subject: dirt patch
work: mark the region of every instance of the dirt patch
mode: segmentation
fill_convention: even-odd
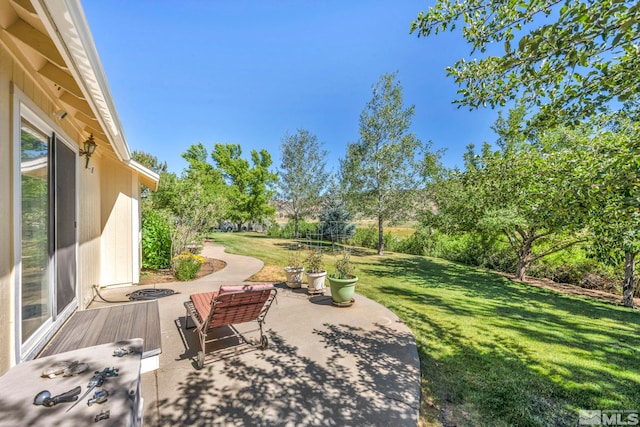
[[[265,265],[261,270],[249,278],[247,281],[262,282],[282,282],[286,280],[286,276],[282,267],[273,265]]]
[[[140,285],[146,285],[171,282],[175,282],[176,280],[169,268],[165,270],[142,270],[140,277]],[[209,275],[215,271],[219,271],[226,267],[226,263],[220,260],[209,258],[205,258],[205,262],[196,276],[196,279]]]

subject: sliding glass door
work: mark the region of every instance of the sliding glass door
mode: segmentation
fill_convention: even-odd
[[[20,118],[19,163],[19,233],[20,239],[19,250],[21,265],[19,279],[17,283],[18,307],[17,336],[20,350],[18,359],[32,356],[75,306],[77,281],[77,200],[76,189],[77,153],[53,132],[52,128],[29,110],[24,109]]]

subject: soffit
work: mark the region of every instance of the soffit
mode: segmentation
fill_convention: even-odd
[[[76,80],[70,72],[68,65],[49,35],[42,21],[29,0],[0,0],[0,39],[9,50],[16,60],[34,80],[58,109],[67,112],[67,119],[81,136],[86,138],[93,130],[95,138],[101,142],[101,150],[113,150],[105,133],[85,97]]]
[[[102,155],[122,161],[130,166],[130,155],[97,54],[79,2],[65,2],[41,0],[0,0],[0,40],[55,105],[56,109],[67,112],[66,119],[84,139],[93,134]],[[156,178],[145,168],[132,167],[141,176],[146,176],[145,180]],[[40,16],[47,16],[44,23]],[[50,34],[55,34],[55,41]]]

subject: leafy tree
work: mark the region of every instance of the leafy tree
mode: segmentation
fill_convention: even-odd
[[[215,227],[220,220],[224,218],[229,203],[226,197],[225,187],[221,173],[206,162],[207,152],[201,143],[190,146],[182,155],[190,164],[180,178],[175,173],[161,172],[158,189],[151,197],[152,207],[150,208],[168,218],[171,243],[171,256],[182,253],[189,244],[199,239],[200,234]],[[161,236],[147,236],[148,241],[160,241]]]
[[[190,146],[181,156],[189,163],[183,174],[183,178],[189,182],[200,185],[203,190],[201,203],[208,205],[213,205],[216,215],[215,221],[219,221],[223,219],[226,211],[230,204],[228,193],[228,187],[224,181],[222,172],[217,169],[207,161],[208,157],[208,152],[202,143],[198,143]]]
[[[572,169],[574,178],[572,186],[576,193],[577,205],[584,207],[586,211],[586,222],[592,233],[594,241],[593,249],[600,259],[616,266],[622,265],[624,270],[623,289],[623,305],[630,307],[634,306],[633,296],[638,282],[635,272],[640,246],[640,157],[637,153],[640,149],[640,124],[624,111],[602,119],[596,125],[597,132],[593,135],[589,144],[584,144],[581,150],[567,151],[567,159]]]
[[[155,172],[159,174],[166,173],[168,168],[167,163],[165,162],[160,162],[157,157],[149,153],[142,151],[135,150],[131,153],[131,157],[136,161]],[[141,187],[141,194],[143,202],[142,204],[144,205],[149,203],[149,199],[150,189],[142,184]]]
[[[269,203],[273,194],[272,186],[277,182],[277,175],[268,170],[272,163],[271,157],[267,150],[251,150],[251,167],[248,160],[241,158],[242,150],[239,144],[221,144],[217,143],[211,154],[215,164],[221,171],[229,186],[228,195],[231,201],[227,216],[241,227],[244,222],[255,221],[264,222],[266,218],[272,218],[276,211]]]
[[[507,2],[496,0],[439,0],[426,12],[421,12],[411,26],[411,31],[423,37],[458,29],[471,47],[471,55],[484,54],[481,58],[470,61],[463,58],[447,69],[448,75],[453,77],[460,87],[458,103],[474,108],[485,105],[504,106],[508,101],[522,97],[528,106],[539,106],[543,118],[555,121],[587,117],[613,100],[638,99],[640,78],[640,63],[637,44],[640,39],[640,3],[627,0],[526,0]]]
[[[198,182],[182,178],[175,182],[175,196],[172,207],[173,219],[171,225],[172,255],[175,256],[187,250],[188,245],[199,240],[202,233],[215,227],[223,212],[221,204],[211,202],[211,195],[207,193],[203,185]]]
[[[169,172],[163,172],[160,175],[157,191],[151,194],[151,201],[154,209],[165,209],[173,211],[179,191],[177,184],[180,179],[175,173]]]
[[[325,170],[326,163],[325,158],[327,154],[326,150],[322,149],[317,137],[306,130],[300,128],[295,135],[286,134],[282,140],[281,149],[281,161],[279,177],[280,198],[288,202],[286,207],[290,218],[294,220],[295,227],[294,232],[295,238],[299,238],[299,229],[298,224],[300,220],[313,214],[320,202],[322,193],[326,186],[329,175]]]
[[[365,215],[377,218],[378,234],[378,254],[384,254],[384,222],[400,219],[413,210],[416,191],[424,181],[419,180],[426,164],[435,165],[439,155],[428,152],[429,144],[424,144],[409,130],[415,107],[404,108],[400,83],[395,81],[396,73],[383,75],[373,87],[373,96],[360,115],[360,140],[348,144],[346,156],[340,160],[340,170],[341,180],[348,194],[348,202]]]
[[[476,232],[483,235],[502,234],[513,250],[517,258],[515,277],[523,281],[531,263],[550,254],[566,248],[583,240],[583,236],[575,237],[574,232],[583,217],[574,203],[568,203],[572,190],[568,182],[571,176],[570,166],[564,160],[563,154],[568,144],[585,143],[579,136],[563,131],[543,133],[535,142],[527,140],[524,129],[521,125],[525,113],[523,107],[512,111],[506,120],[501,115],[493,128],[499,136],[497,143],[499,149],[495,151],[486,143],[483,147],[481,153],[477,154],[471,145],[465,156],[466,171],[452,170],[445,179],[433,186],[431,193],[436,212],[427,212],[428,222],[447,232]],[[537,245],[543,241],[548,242],[544,251],[536,251]]]
[[[159,161],[157,157],[149,153],[139,150],[135,150],[131,153],[131,157],[136,161],[146,167],[159,174],[163,172],[167,172],[168,166],[166,161]]]

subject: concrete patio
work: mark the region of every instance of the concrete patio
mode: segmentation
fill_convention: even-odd
[[[195,369],[195,356],[199,348],[198,340],[192,329],[185,329],[185,310],[182,303],[193,293],[217,290],[221,283],[241,282],[262,268],[262,262],[253,258],[227,254],[221,246],[207,245],[203,251],[203,256],[224,260],[228,267],[193,282],[174,282],[157,286],[176,290],[177,294],[159,299],[162,346],[159,369],[142,375],[142,392],[144,400],[144,424],[151,426],[299,426],[303,425],[350,426],[376,425],[385,426],[417,426],[418,420],[420,389],[419,361],[414,338],[410,330],[388,309],[360,295],[352,307],[344,308],[334,307],[329,296],[308,296],[305,289],[290,289],[278,284],[278,295],[267,316],[265,327],[270,346],[264,351],[240,342],[229,342],[200,370]],[[239,325],[236,329],[252,342],[257,343],[259,336],[257,323]],[[122,299],[132,288],[114,288],[101,292],[106,299]],[[108,305],[96,299],[91,308]]]

